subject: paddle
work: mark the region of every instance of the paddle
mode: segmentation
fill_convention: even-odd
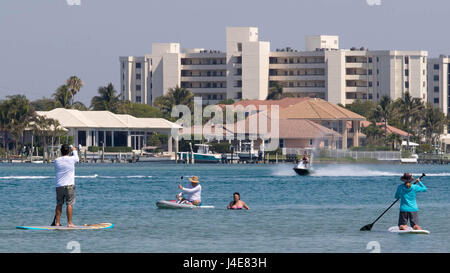
[[[401,199],[397,199],[376,219],[373,223],[364,226],[359,230],[362,231],[370,231],[375,223],[389,210],[392,206],[400,200]],[[419,180],[426,176],[424,172],[419,179]]]

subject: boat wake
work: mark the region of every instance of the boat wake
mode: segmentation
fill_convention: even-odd
[[[370,169],[366,167],[354,165],[328,165],[326,166],[313,166],[313,172],[310,176],[317,177],[375,177],[375,176],[379,177],[402,176],[403,173],[392,171],[387,171]],[[279,165],[274,168],[272,172],[272,176],[298,176],[293,169],[294,165],[286,165]],[[435,177],[443,177],[450,176],[450,172],[443,172],[441,173],[426,173],[426,176]],[[413,173],[413,177],[418,177],[423,173]]]

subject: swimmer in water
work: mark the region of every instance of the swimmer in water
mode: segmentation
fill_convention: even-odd
[[[240,199],[240,194],[237,192],[235,192],[234,195],[234,199],[227,207],[227,209],[232,209],[239,210],[244,208],[248,210],[250,210],[250,209],[245,202]]]

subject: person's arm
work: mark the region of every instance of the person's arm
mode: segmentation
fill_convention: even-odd
[[[243,201],[242,200],[243,206],[244,208],[248,210],[250,210],[250,209],[247,204]]]
[[[228,206],[227,205],[227,209],[231,209],[232,207],[232,203],[234,202],[230,202]]]
[[[415,190],[418,192],[425,192],[427,189],[424,184],[420,181],[419,180],[418,184],[415,185]]]
[[[200,188],[201,187],[197,186],[193,188],[186,188],[182,187],[182,189],[183,191],[188,193],[192,193],[196,192],[200,190]]]
[[[399,199],[400,197],[400,187],[402,186],[398,186],[395,194],[395,199]]]
[[[72,154],[71,158],[76,162],[74,163],[78,163],[79,161],[79,157],[77,151],[78,150],[74,147],[72,147]]]

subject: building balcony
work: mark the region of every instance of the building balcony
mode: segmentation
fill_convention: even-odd
[[[368,64],[367,63],[357,62],[346,62],[346,68],[362,68],[366,69],[368,68]]]
[[[320,68],[324,69],[326,68],[326,64],[324,63],[273,63],[269,64],[269,69],[293,69],[297,68],[302,69],[309,69]]]
[[[202,94],[206,93],[211,94],[222,94],[227,92],[227,88],[185,88],[196,94]]]
[[[358,80],[367,81],[368,77],[368,75],[364,75],[366,74],[362,75],[346,75],[345,78],[347,80]]]
[[[226,76],[181,76],[181,82],[226,82]]]
[[[322,87],[324,86],[320,87],[283,87],[283,92],[294,93],[318,93],[316,92],[326,93],[326,87]]]
[[[226,64],[191,64],[189,65],[182,65],[180,66],[181,70],[225,70],[227,69]]]
[[[371,89],[369,88],[371,87],[364,86],[348,86],[345,88],[346,92],[366,92]]]
[[[327,78],[326,77],[325,75],[295,75],[291,76],[287,75],[269,75],[269,81],[314,81],[323,81]]]

